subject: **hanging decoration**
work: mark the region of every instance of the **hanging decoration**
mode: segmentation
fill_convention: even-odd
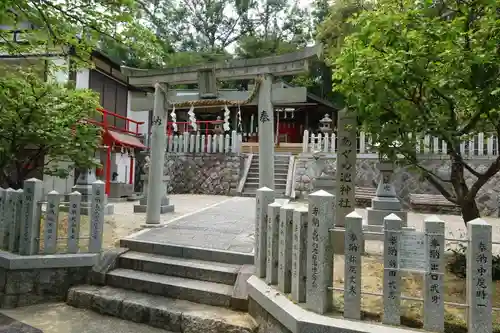
[[[177,130],[177,125],[176,121],[177,122],[175,110],[175,105],[173,105],[172,112],[171,111],[170,115],[172,119],[172,126],[173,132],[177,132],[178,128]]]
[[[223,127],[224,131],[228,131],[230,130],[230,126],[229,122],[230,118],[230,111],[227,106],[226,104],[224,107],[224,122]]]
[[[239,103],[238,106],[237,117],[238,121],[237,130],[238,132],[242,132],[242,124],[241,109]]]
[[[190,109],[189,109],[188,113],[190,124],[190,125],[195,132],[198,130],[196,121],[196,117],[194,111],[194,105],[191,105]]]
[[[284,116],[283,119],[287,119],[288,112],[285,108],[284,112]]]

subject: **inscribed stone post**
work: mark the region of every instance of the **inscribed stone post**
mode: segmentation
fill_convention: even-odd
[[[340,227],[345,226],[345,219],[346,215],[353,211],[355,207],[355,188],[356,168],[357,146],[357,121],[356,114],[352,111],[345,109],[338,112],[337,133],[338,140],[336,177],[336,190],[335,194],[336,198],[335,205],[335,226]],[[335,253],[344,253],[345,246],[344,242],[345,238],[342,232],[337,231],[333,233],[333,248]]]
[[[307,308],[317,313],[322,314],[331,310],[333,305],[333,294],[330,288],[333,287],[333,251],[330,239],[330,233],[329,229],[333,227],[332,223],[334,214],[334,201],[335,197],[324,190],[320,190],[309,195],[309,207],[307,249],[307,269],[306,292],[306,304]]]
[[[274,110],[271,99],[272,79],[272,75],[264,75],[259,87],[258,98],[258,105],[259,123],[258,130],[259,152],[259,187],[267,187],[274,190]]]
[[[5,240],[7,232],[7,226],[5,222],[6,208],[6,196],[5,189],[1,188],[0,189],[0,249],[3,249],[5,246]]]
[[[255,233],[255,247],[254,262],[256,269],[256,275],[260,278],[265,278],[266,274],[267,256],[267,233],[268,207],[274,200],[274,191],[266,187],[264,187],[257,190],[256,197],[256,210]]]
[[[300,207],[295,209],[293,216],[293,237],[292,260],[292,271],[291,292],[292,300],[296,302],[305,302],[306,298],[306,275],[307,263],[307,239],[308,209],[305,207]]]
[[[38,204],[41,200],[43,195],[43,182],[35,178],[31,178],[24,182],[23,193],[23,204],[21,224],[21,233],[19,254],[24,255],[30,255],[37,254],[39,250],[40,222],[40,218]]]
[[[21,227],[22,211],[23,207],[22,206],[23,198],[24,194],[22,189],[18,189],[13,195],[14,204],[15,208],[14,209],[14,214],[15,218],[10,226],[9,237],[9,252],[19,252],[20,234]]]
[[[427,218],[424,223],[426,238],[425,245],[426,249],[427,265],[424,287],[424,329],[429,331],[438,332],[444,332],[444,283],[445,263],[444,258],[445,236],[445,223],[435,215]]]
[[[384,219],[384,274],[383,297],[383,323],[391,325],[400,325],[400,311],[401,303],[400,280],[400,273],[398,268],[400,237],[400,233],[402,229],[402,222],[401,218],[394,214],[391,214]]]
[[[6,194],[6,190],[2,188],[0,188],[0,249],[2,249],[6,247],[6,236],[8,231],[8,227],[6,223],[6,219],[5,217],[7,214]]]
[[[468,332],[481,333],[492,333],[492,298],[493,294],[492,283],[492,227],[482,219],[478,218],[467,223],[469,242],[467,252],[467,304],[469,305],[467,322],[468,326]]]
[[[88,248],[88,253],[98,253],[101,251],[103,238],[104,214],[105,194],[105,183],[101,181],[97,181],[92,184],[92,203],[91,207],[90,230],[90,236]]]
[[[160,224],[161,211],[161,203],[163,196],[163,186],[162,182],[157,180],[162,179],[165,159],[166,131],[165,127],[167,122],[167,111],[164,106],[165,104],[166,86],[158,83],[155,85],[154,102],[154,106],[152,122],[151,157],[151,163],[149,173],[149,183],[147,196],[148,200],[146,212],[146,225],[155,225]]]
[[[355,319],[359,320],[361,317],[361,292],[362,246],[363,240],[362,217],[354,211],[347,215],[345,221],[345,246],[344,289],[344,317],[351,319]]]
[[[11,235],[11,230],[12,226],[16,221],[16,209],[17,193],[13,188],[8,188],[5,192],[4,211],[3,215],[4,223],[4,235],[1,249],[9,249],[10,239],[16,235]]]
[[[268,205],[267,233],[267,255],[266,278],[266,283],[275,285],[278,281],[278,268],[279,246],[279,232],[280,212],[281,204],[274,202]]]
[[[81,194],[75,191],[70,194],[69,197],[70,207],[68,213],[68,228],[67,253],[77,253],[79,250],[79,244],[80,222],[81,221],[80,216]]]
[[[335,226],[344,226],[345,216],[353,211],[355,206],[355,190],[357,142],[357,121],[356,114],[352,111],[345,109],[338,112],[337,136],[338,138],[336,182],[336,199]]]
[[[294,207],[290,205],[286,205],[281,208],[280,213],[279,236],[279,246],[278,269],[278,286],[281,291],[285,293],[290,293],[291,289],[292,248],[293,236],[293,219]]]
[[[56,253],[57,249],[57,235],[59,211],[59,207],[61,198],[60,194],[56,191],[52,191],[47,194],[47,204],[45,220],[44,227],[44,247],[43,254],[52,254]]]

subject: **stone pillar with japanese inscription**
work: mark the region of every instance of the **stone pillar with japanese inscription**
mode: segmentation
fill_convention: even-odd
[[[166,194],[166,190],[164,182],[164,169],[166,145],[167,103],[166,99],[167,91],[167,86],[163,84],[155,83],[154,104],[152,124],[151,152],[150,159],[151,163],[149,171],[147,200],[146,217],[146,223],[143,227],[152,227],[159,226],[162,213],[174,211],[174,206],[165,201]],[[162,207],[167,203],[167,209]]]
[[[266,269],[266,283],[272,285],[276,285],[278,282],[278,268],[279,246],[279,234],[280,212],[281,204],[277,202],[274,202],[268,205],[267,234],[267,254],[266,258],[267,262]]]
[[[305,207],[297,207],[293,214],[293,237],[292,260],[292,270],[291,293],[292,301],[299,303],[306,301],[307,251],[307,236],[308,214],[308,209]]]
[[[256,197],[256,206],[255,239],[254,262],[256,269],[256,275],[260,278],[266,278],[267,252],[267,231],[268,211],[268,207],[274,200],[274,191],[265,187],[257,190]]]
[[[337,133],[338,147],[337,151],[336,172],[335,222],[335,226],[342,227],[345,225],[345,217],[355,209],[355,191],[356,169],[357,147],[357,118],[355,112],[346,108],[338,112]],[[344,233],[337,231],[333,233],[333,246],[335,253],[344,253],[345,244],[344,243]]]
[[[258,104],[259,124],[258,129],[259,151],[259,188],[266,187],[274,190],[274,118],[274,110],[271,97],[272,83],[272,75],[263,75],[259,88],[258,99]]]
[[[330,238],[330,230],[333,226],[334,206],[335,197],[322,189],[309,195],[309,214],[308,227],[307,250],[307,267],[306,290],[306,307],[311,310],[320,314],[323,314],[332,310],[333,304],[333,292],[331,288],[333,287],[333,250]]]
[[[492,271],[492,226],[480,218],[478,218],[467,223],[469,241],[467,252],[467,304],[469,305],[467,322],[468,326],[468,332],[481,333],[486,333],[493,332],[492,323],[492,304],[493,294]]]
[[[362,218],[355,210],[346,216],[345,233],[345,252],[344,283],[344,317],[351,319],[355,319],[359,320],[361,317],[361,283],[362,255],[363,233]]]
[[[383,297],[383,323],[391,325],[400,325],[401,293],[400,287],[401,283],[401,278],[399,270],[399,257],[400,239],[402,227],[402,221],[396,214],[391,214],[384,219],[384,274]]]
[[[291,289],[292,252],[293,232],[293,220],[294,206],[285,204],[285,205],[281,207],[280,214],[279,237],[279,246],[278,269],[278,289],[284,293],[290,293]]]
[[[387,215],[394,214],[400,217],[403,222],[403,227],[406,227],[407,223],[407,212],[402,210],[402,206],[400,201],[397,197],[395,189],[391,179],[394,169],[394,162],[381,159],[377,166],[380,172],[380,177],[375,197],[371,201],[371,207],[367,207],[367,224],[365,227],[368,231],[381,232],[383,227],[384,219]]]
[[[444,259],[445,239],[445,223],[435,215],[425,219],[424,223],[425,233],[425,237],[426,269],[424,280],[424,329],[428,331],[437,332],[444,332],[444,276],[446,263]]]

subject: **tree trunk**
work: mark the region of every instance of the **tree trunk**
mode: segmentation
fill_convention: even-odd
[[[474,197],[471,199],[464,199],[461,203],[460,205],[462,213],[462,216],[464,220],[465,224],[475,219],[480,217],[479,209],[478,208]]]

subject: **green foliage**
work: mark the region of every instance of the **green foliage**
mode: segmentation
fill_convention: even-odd
[[[63,161],[71,161],[82,168],[94,165],[93,157],[100,141],[100,129],[82,120],[92,118],[98,106],[98,97],[96,93],[85,89],[71,89],[57,84],[44,81],[39,74],[31,71],[18,71],[4,71],[0,79],[0,183],[16,188],[22,187],[22,182],[31,171],[44,167],[44,173],[66,176],[67,171],[57,167],[57,163]],[[52,167],[48,168],[48,162],[52,162]],[[51,157],[44,161],[45,156]]]
[[[135,15],[136,9],[134,0],[121,0],[109,1],[85,0],[57,1],[43,0],[39,1],[25,0],[3,0],[0,5],[0,22],[2,26],[20,30],[23,43],[14,42],[12,30],[0,30],[0,50],[8,53],[17,55],[29,53],[69,53],[74,52],[75,60],[80,60],[80,64],[86,65],[90,54],[104,37],[118,39],[117,28],[131,22]]]
[[[467,275],[467,246],[462,243],[458,243],[457,246],[449,249],[451,253],[451,257],[447,265],[447,269],[452,273],[458,277],[465,279]],[[492,280],[496,281],[500,280],[500,255],[497,254],[492,256]]]
[[[403,155],[401,162],[414,167],[449,200],[460,205],[466,222],[479,215],[474,199],[478,191],[500,168],[500,158],[496,159],[485,172],[475,171],[461,156],[459,147],[460,143],[476,133],[492,131],[500,137],[500,116],[498,106],[500,102],[500,54],[497,43],[500,38],[500,23],[495,0],[464,2],[397,1],[380,1],[374,9],[363,11],[349,23],[356,30],[344,39],[342,50],[336,58],[329,60],[335,63],[335,90],[343,94],[349,106],[357,111],[360,122],[368,133],[375,133],[375,139],[380,145],[380,151],[393,157],[397,154]],[[445,141],[452,164],[450,178],[443,178],[422,166],[416,154],[416,137],[425,135],[431,135]],[[464,175],[465,169],[478,178],[470,187],[466,184]]]

